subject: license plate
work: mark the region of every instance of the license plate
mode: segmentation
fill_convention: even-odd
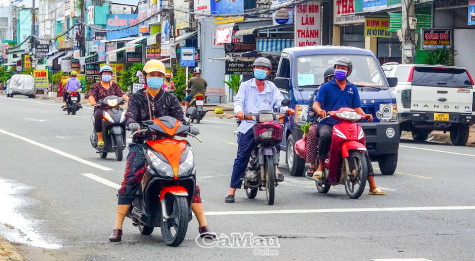
[[[204,105],[204,101],[202,100],[197,100],[196,103],[196,105]]]
[[[72,102],[73,101],[77,101],[78,99],[78,98],[74,96],[75,97],[71,97]]]
[[[434,113],[434,120],[437,121],[449,121],[449,114],[445,113]]]

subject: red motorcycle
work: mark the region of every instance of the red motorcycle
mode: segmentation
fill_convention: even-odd
[[[365,155],[366,149],[365,145],[366,141],[364,132],[361,126],[355,122],[364,118],[364,117],[351,108],[341,108],[337,111],[330,111],[328,117],[333,117],[341,122],[334,125],[333,128],[332,141],[328,159],[324,162],[325,168],[321,179],[316,179],[312,177],[308,177],[316,182],[317,189],[319,193],[327,193],[332,185],[344,184],[347,195],[352,199],[356,199],[360,197],[364,191],[367,179],[368,171]]]

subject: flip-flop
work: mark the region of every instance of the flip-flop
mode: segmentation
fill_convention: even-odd
[[[313,178],[317,179],[321,179],[322,177],[323,172],[319,170],[318,170],[314,172],[313,177]]]
[[[308,177],[312,177],[316,169],[314,168],[309,168],[306,173],[306,174]]]
[[[369,191],[369,195],[385,195],[385,191],[384,193],[380,188],[376,187],[378,188],[373,189],[375,190]]]

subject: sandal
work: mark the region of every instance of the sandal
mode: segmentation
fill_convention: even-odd
[[[318,170],[314,172],[313,177],[315,179],[321,179],[322,177],[323,171]]]
[[[310,167],[307,171],[306,173],[307,177],[312,177],[314,173],[316,170],[317,169],[313,168]]]
[[[385,195],[385,191],[384,193],[380,188],[376,187],[378,188],[373,189],[375,190],[369,191],[369,195]]]

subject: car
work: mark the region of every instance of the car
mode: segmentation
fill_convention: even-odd
[[[474,83],[470,74],[466,68],[453,66],[417,64],[402,64],[396,65],[389,72],[389,77],[398,77],[398,83],[396,87],[392,88],[397,100],[398,121],[400,125],[400,131],[412,131],[412,136],[415,141],[424,141],[433,130],[449,131],[451,142],[455,145],[465,145],[468,139],[470,126],[475,122],[475,110]]]
[[[389,77],[391,71],[398,65],[400,64],[397,62],[389,62],[387,63],[386,63],[381,66],[386,76]]]
[[[28,98],[35,98],[36,90],[34,83],[34,79],[31,75],[23,74],[15,74],[8,80],[7,85],[7,97],[12,97],[19,94],[28,96]]]

